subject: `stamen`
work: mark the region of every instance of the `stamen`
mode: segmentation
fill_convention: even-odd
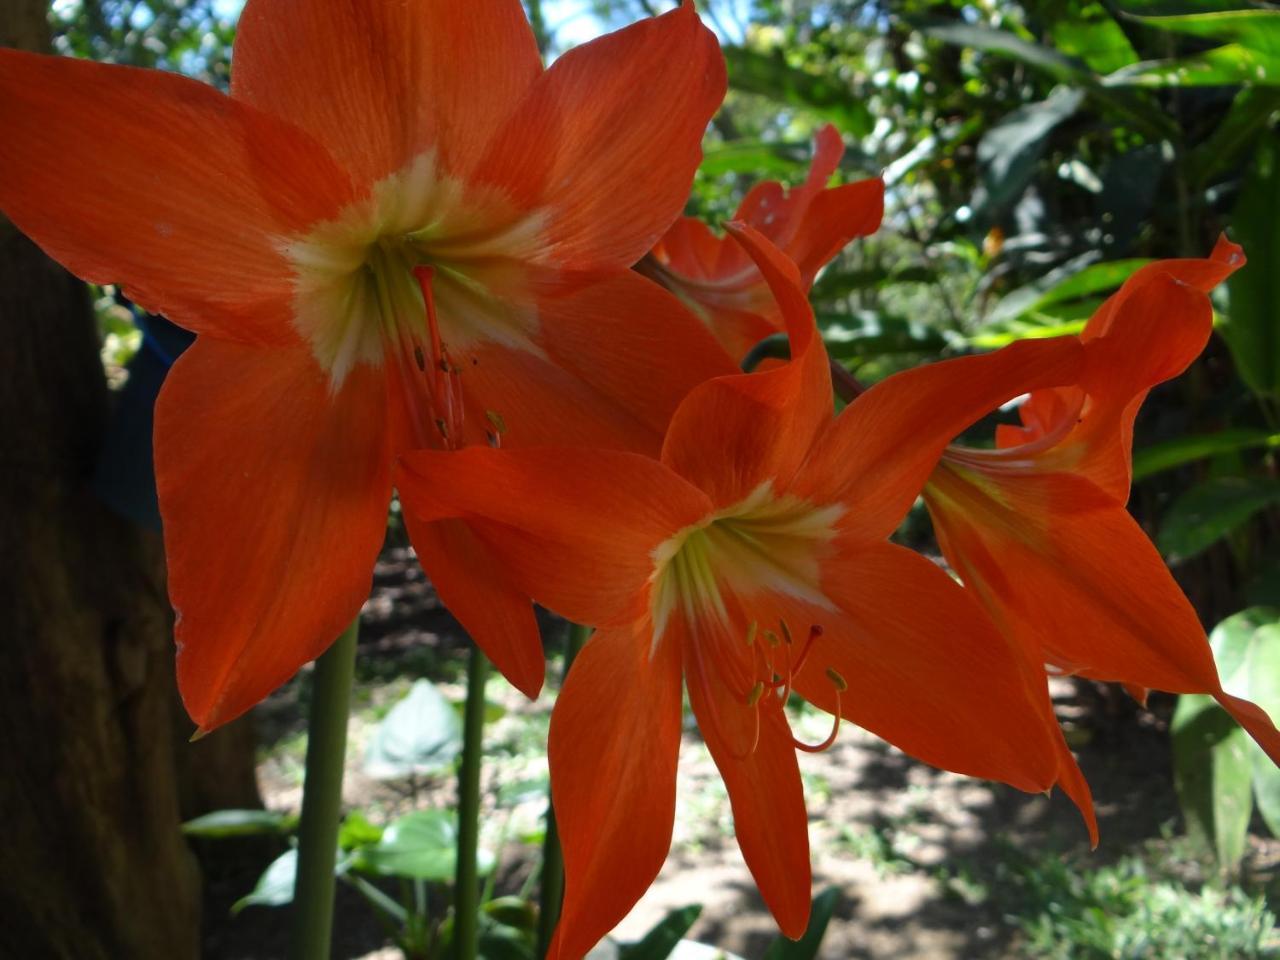
[[[833,718],[832,730],[826,739],[817,744],[808,744],[792,737],[794,746],[799,750],[810,753],[822,752],[830,748],[835,742],[838,735],[842,717],[841,704],[841,696],[848,688],[847,682],[837,671],[829,667],[826,671],[827,676],[834,686],[836,694],[836,703]]]
[[[762,682],[757,681],[748,694],[747,703],[748,707],[755,707],[765,692],[765,686]]]
[[[781,618],[779,620],[779,625],[785,642],[789,645],[794,641],[789,627],[785,619]]]
[[[748,647],[754,646],[758,630],[758,622],[753,620],[748,627],[746,638],[746,643]]]

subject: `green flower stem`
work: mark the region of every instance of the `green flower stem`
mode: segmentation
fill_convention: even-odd
[[[483,730],[486,704],[485,687],[489,664],[482,651],[473,645],[469,659],[463,729],[463,749],[459,771],[457,857],[453,927],[454,957],[458,960],[476,960],[478,944],[479,884],[477,858],[479,826],[480,776],[483,759]]]
[[[538,958],[545,958],[550,947],[551,939],[560,916],[564,883],[564,864],[553,807],[549,795],[548,802],[540,886],[540,907],[538,917]],[[591,634],[591,628],[570,623],[566,636],[564,674],[566,678],[574,659]]]
[[[359,622],[357,618],[315,663],[309,717],[303,800],[300,823],[290,960],[329,960],[335,884],[334,874],[341,805],[348,718]]]

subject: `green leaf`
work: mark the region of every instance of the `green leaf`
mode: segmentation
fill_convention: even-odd
[[[377,844],[356,850],[353,865],[361,871],[385,876],[396,876],[438,882],[452,881],[455,872],[457,836],[455,816],[451,813],[438,810],[423,810],[410,813],[390,824]],[[493,868],[493,855],[482,849],[479,854],[480,869],[483,874]]]
[[[1049,134],[1078,110],[1085,97],[1080,90],[1062,86],[1054,89],[1046,100],[1021,106],[1003,118],[986,132],[978,144],[977,153],[982,178],[972,203],[976,216],[981,216],[987,222],[997,219],[1020,198],[1036,174],[1039,160],[1047,149]]]
[[[1275,720],[1280,720],[1280,612],[1273,610],[1271,622],[1262,625],[1255,631],[1248,651],[1245,669],[1247,677],[1247,698],[1264,710]],[[1259,811],[1272,834],[1280,838],[1280,769],[1253,740],[1248,744],[1254,782],[1255,797]]]
[[[297,850],[289,850],[272,862],[261,875],[253,891],[235,902],[230,909],[233,916],[248,906],[254,905],[271,906],[281,906],[292,902],[297,866]]]
[[[1254,392],[1280,396],[1280,324],[1276,323],[1276,307],[1280,300],[1280,230],[1280,149],[1271,138],[1262,138],[1242,188],[1231,222],[1231,236],[1244,246],[1250,262],[1228,279],[1229,311],[1220,331],[1232,352],[1240,375]]]
[[[1053,305],[1116,289],[1137,270],[1151,261],[1147,259],[1135,258],[1085,265],[1076,260],[1048,273],[1037,281],[1015,290],[1003,297],[991,311],[989,322],[1000,322],[1014,319],[1034,311],[1042,311]]]
[[[689,905],[670,912],[640,940],[634,943],[620,945],[618,952],[618,960],[665,960],[670,957],[681,940],[697,919],[703,909],[701,905]]]
[[[781,936],[777,937],[765,952],[763,960],[815,960],[835,908],[840,898],[840,892],[836,887],[826,889],[814,899],[808,927],[800,939],[793,941]]]
[[[1029,42],[1005,31],[976,25],[948,23],[923,27],[926,35],[951,43],[1015,58],[1046,73],[1060,81],[1082,89],[1101,104],[1123,115],[1138,129],[1158,138],[1175,138],[1180,131],[1170,118],[1154,105],[1127,91],[1111,89],[1103,85],[1095,75],[1078,61],[1048,47]]]
[[[373,735],[366,751],[364,770],[371,777],[387,779],[437,771],[453,762],[461,747],[461,729],[457,714],[448,701],[427,680],[417,680],[409,693],[390,710]]]
[[[880,316],[868,311],[855,314],[818,313],[817,319],[830,356],[836,359],[849,360],[898,354],[935,353],[948,347],[950,343],[944,335],[924,323],[891,316]]]
[[[1243,856],[1252,807],[1251,772],[1247,734],[1209,696],[1188,694],[1180,697],[1171,725],[1174,754],[1175,785],[1190,834],[1206,844],[1225,868],[1233,870]]]
[[[502,896],[485,902],[482,907],[483,912],[497,923],[528,933],[537,932],[537,910],[534,904],[528,900],[517,896]]]
[[[1255,448],[1280,446],[1280,434],[1269,434],[1261,430],[1246,428],[1232,428],[1215,433],[1179,437],[1149,446],[1135,452],[1133,460],[1132,480],[1138,481],[1160,472],[1191,462],[1220,454]]]
[[[1280,89],[1248,86],[1240,90],[1226,114],[1210,136],[1190,150],[1186,163],[1188,176],[1195,184],[1206,184],[1221,171],[1232,168],[1238,161],[1242,152],[1253,144],[1272,116],[1280,107]]]
[[[1171,563],[1179,563],[1199,553],[1244,524],[1257,512],[1280,501],[1280,482],[1268,477],[1225,476],[1210,479],[1195,486],[1176,500],[1163,519],[1157,540],[1160,549]]]
[[[1261,9],[1237,9],[1169,16],[1145,16],[1132,18],[1146,26],[1229,43],[1238,43],[1250,49],[1280,56],[1280,11]]]
[[[268,810],[246,809],[226,809],[212,812],[190,820],[182,825],[182,831],[185,835],[206,838],[219,838],[266,835],[280,836],[291,833],[297,826],[297,816]]]
[[[1177,59],[1150,61],[1123,68],[1107,76],[1103,82],[1110,88],[1135,86],[1158,87],[1232,86],[1246,84],[1275,87],[1280,84],[1280,56],[1263,53],[1238,44],[1227,44],[1204,52]]]
[[[367,846],[378,843],[381,839],[384,832],[383,828],[370,823],[361,811],[357,810],[348,814],[340,826],[338,842],[341,849],[349,851],[363,846]]]
[[[1116,22],[1108,18],[1091,22],[1086,22],[1065,18],[1052,25],[1051,34],[1054,46],[1063,53],[1081,60],[1095,73],[1107,73],[1134,62],[1138,57],[1124,32]]]
[[[879,268],[843,271],[828,271],[823,273],[814,284],[810,296],[812,302],[819,304],[841,299],[856,291],[867,289],[882,288],[889,285],[904,283],[932,283],[937,281],[937,272],[922,265],[910,265],[893,269]]]
[[[700,169],[702,175],[715,176],[729,173],[748,174],[754,179],[801,179],[806,168],[809,145],[807,141],[772,142],[739,140],[706,147]]]
[[[730,86],[738,90],[767,97],[775,101],[808,111],[835,124],[843,132],[858,138],[871,134],[874,121],[864,101],[843,78],[806,71],[791,66],[786,62],[780,48],[767,53],[741,47],[730,46],[723,49],[727,64]]]

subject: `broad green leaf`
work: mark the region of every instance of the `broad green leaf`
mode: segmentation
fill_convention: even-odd
[[[340,827],[338,841],[340,849],[349,851],[360,847],[378,843],[381,839],[384,832],[383,828],[369,822],[361,811],[357,810],[347,814]]]
[[[1266,54],[1239,44],[1227,44],[1201,53],[1177,59],[1150,61],[1123,68],[1107,76],[1104,82],[1109,87],[1177,87],[1255,85],[1272,87],[1280,85],[1280,55]]]
[[[457,836],[455,816],[451,813],[438,810],[421,810],[405,815],[388,825],[379,843],[356,850],[353,865],[359,870],[385,876],[395,876],[439,882],[451,881],[455,873]],[[482,849],[478,857],[481,872],[488,872],[493,867],[493,855]]]
[[[618,950],[618,960],[667,960],[701,913],[702,905],[689,905],[670,912],[640,940],[634,943],[621,945]]]
[[[948,23],[923,27],[926,35],[951,43],[1015,58],[1046,73],[1062,82],[1084,90],[1100,103],[1124,115],[1136,128],[1156,137],[1175,138],[1179,132],[1174,122],[1156,106],[1127,91],[1108,88],[1080,62],[1048,47],[1024,40],[1006,31],[975,25]]]
[[[1263,138],[1260,142],[1233,213],[1230,230],[1233,239],[1244,246],[1249,262],[1228,279],[1230,309],[1220,331],[1230,348],[1240,375],[1255,392],[1280,396],[1280,326],[1275,317],[1280,300],[1280,252],[1280,149],[1272,138]]]
[[[1036,174],[1039,160],[1047,148],[1049,135],[1053,129],[1073,115],[1083,102],[1083,92],[1060,85],[1043,101],[1024,105],[1006,116],[984,134],[978,145],[977,153],[981,174],[980,183],[972,203],[976,216],[982,216],[988,221],[996,219],[1019,199]]]
[[[881,316],[867,312],[856,314],[819,314],[817,318],[828,352],[833,358],[847,360],[907,353],[935,353],[950,346],[948,339],[938,331],[919,321],[910,321],[897,317]]]
[[[1095,73],[1108,73],[1134,62],[1138,57],[1124,32],[1114,20],[1108,19],[1086,22],[1065,18],[1055,23],[1050,30],[1054,46],[1063,53],[1081,60]]]
[[[1034,282],[1011,292],[1001,299],[991,311],[990,322],[999,322],[1013,319],[1034,311],[1043,311],[1049,306],[1116,289],[1136,271],[1151,260],[1136,258],[1084,265],[1074,261]]]
[[[1221,41],[1223,45],[1188,57],[1139,65],[1118,71],[1107,78],[1108,83],[1139,83],[1149,85],[1228,85],[1237,83],[1270,86],[1280,85],[1280,11],[1261,9],[1239,9],[1169,16],[1151,16],[1135,18],[1146,27],[1177,32],[1209,40]]]
[[[840,892],[836,887],[826,889],[814,899],[808,927],[800,939],[795,942],[779,935],[771,944],[764,954],[764,960],[814,960],[818,955],[821,944],[835,908],[840,898]]]
[[[1260,629],[1280,622],[1280,608],[1257,606],[1248,608],[1230,616],[1219,623],[1210,634],[1209,641],[1221,682],[1225,690],[1235,696],[1249,698],[1248,662],[1250,650]]]
[[[931,283],[937,280],[937,272],[922,265],[911,265],[894,269],[882,268],[842,271],[827,271],[820,276],[812,288],[810,298],[816,305],[840,299],[858,290],[878,288],[901,283]]]
[[[226,809],[212,812],[190,820],[182,825],[182,830],[185,835],[206,838],[220,838],[265,835],[286,835],[297,827],[297,816],[268,810],[242,809]]]
[[[387,779],[437,771],[451,763],[461,748],[461,728],[456,711],[429,681],[417,680],[408,695],[392,707],[371,738],[366,752],[364,768],[368,776]]]
[[[1157,540],[1160,549],[1171,563],[1179,563],[1197,554],[1241,526],[1260,510],[1280,501],[1280,482],[1268,477],[1225,476],[1210,479],[1192,488],[1176,500],[1163,519]]]
[[[1247,449],[1280,446],[1280,434],[1269,434],[1265,431],[1246,428],[1232,428],[1215,433],[1179,437],[1152,445],[1134,452],[1132,474],[1133,480],[1137,481],[1166,470],[1215,455]]]
[[[1208,695],[1188,694],[1180,697],[1171,725],[1174,754],[1175,785],[1190,834],[1207,844],[1224,868],[1233,870],[1243,856],[1252,806],[1251,771],[1247,734]]]
[[[537,908],[529,900],[516,896],[503,896],[486,901],[482,907],[485,914],[497,923],[530,933],[537,930]]]
[[[856,94],[847,80],[836,76],[815,73],[789,66],[779,50],[767,53],[741,47],[724,47],[730,85],[735,89],[764,96],[778,102],[809,111],[835,124],[842,132],[857,137],[867,136],[872,130],[873,120],[863,98]]]
[[[289,850],[272,862],[261,875],[253,891],[236,901],[231,908],[232,915],[237,914],[246,907],[251,905],[280,906],[290,903],[293,899],[297,862],[297,850]]]
[[[1146,16],[1134,18],[1145,26],[1229,43],[1237,43],[1254,50],[1280,56],[1280,11],[1254,8],[1218,11],[1168,16]]]
[[[1188,176],[1194,183],[1206,184],[1221,171],[1230,169],[1237,163],[1242,152],[1254,143],[1274,113],[1280,109],[1280,89],[1248,86],[1240,90],[1226,114],[1210,136],[1190,150],[1186,163]]]
[[[806,141],[772,142],[739,140],[706,147],[700,170],[703,175],[714,176],[729,173],[748,174],[754,179],[802,179],[805,172],[810,144]]]
[[[1280,722],[1280,612],[1272,611],[1272,620],[1255,631],[1247,656],[1246,667],[1248,681],[1247,698],[1267,712],[1273,720]],[[1280,837],[1280,769],[1255,742],[1249,740],[1249,751],[1254,781],[1255,798],[1261,815],[1274,836]]]

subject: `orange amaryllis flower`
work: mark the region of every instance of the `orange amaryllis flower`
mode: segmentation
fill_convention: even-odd
[[[549,747],[552,789],[567,867],[564,908],[553,957],[579,958],[630,909],[658,872],[671,840],[683,675],[699,726],[729,791],[739,847],[783,932],[796,938],[805,930],[810,904],[809,837],[795,751],[826,747],[796,741],[783,708],[792,689],[836,717],[854,721],[931,764],[1041,792],[1066,776],[1059,732],[1046,716],[1043,672],[999,635],[976,601],[930,560],[886,540],[910,507],[947,441],[966,425],[949,411],[949,397],[971,407],[1000,402],[1005,380],[1048,386],[1071,378],[1081,350],[1073,339],[1017,346],[993,355],[938,364],[882,383],[834,417],[828,361],[793,264],[754,230],[733,228],[777,297],[792,340],[792,361],[766,372],[713,379],[693,390],[674,415],[659,461],[628,453],[571,449],[416,451],[403,457],[405,508],[427,517],[464,516],[491,552],[506,562],[516,583],[548,607],[598,629],[576,661],[554,710]]]
[[[1206,293],[1245,262],[1240,247],[1222,238],[1209,259],[1160,261],[1143,268],[1096,312],[1081,335],[1085,356],[1079,379],[1069,386],[1032,392],[1019,409],[1023,426],[998,426],[994,451],[951,446],[924,491],[941,547],[949,561],[1007,635],[1053,669],[1137,688],[1212,694],[1276,760],[1280,761],[1280,734],[1263,710],[1223,692],[1201,622],[1147,537],[1125,508],[1130,486],[1130,451],[1134,416],[1150,388],[1180,373],[1201,351],[1212,329],[1212,310]]]
[[[819,270],[852,239],[875,232],[883,216],[883,181],[875,178],[827,189],[827,185],[845,150],[838,130],[829,124],[817,132],[811,171],[803,184],[787,191],[776,181],[759,182],[744,199],[733,219],[756,228],[797,265],[804,290],[809,290]],[[705,222],[684,216],[675,222],[638,268],[674,292],[701,317],[733,357],[740,360],[760,339],[785,330],[785,323],[759,271],[741,247],[726,237],[714,234]]]
[[[384,535],[394,454],[405,448],[480,442],[504,429],[508,443],[579,442],[655,449],[680,397],[709,374],[733,368],[711,337],[671,296],[628,270],[679,213],[700,156],[700,138],[725,89],[723,60],[690,3],[572,50],[544,71],[519,0],[297,0],[249,0],[239,23],[230,96],[176,75],[0,50],[0,208],[53,257],[89,281],[120,284],[134,300],[201,335],[171,371],[157,407],[155,449],[178,647],[179,682],[189,712],[203,730],[232,719],[319,654],[360,610]],[[531,609],[462,525],[452,522],[411,529],[419,553],[446,603],[486,625],[494,659],[525,692],[537,692],[544,670]]]

